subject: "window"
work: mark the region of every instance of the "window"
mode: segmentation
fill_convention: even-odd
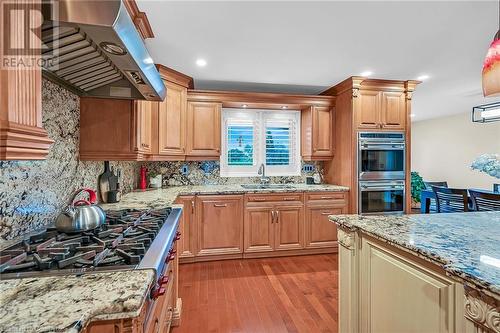
[[[266,166],[266,175],[275,176],[279,175],[288,176],[300,174],[299,130],[300,122],[300,111],[275,111],[253,110],[223,109],[222,143],[223,149],[221,156],[221,176],[233,176],[238,177],[257,176],[258,170],[263,162]]]

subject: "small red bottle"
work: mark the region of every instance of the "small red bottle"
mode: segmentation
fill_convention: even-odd
[[[145,166],[141,166],[140,169],[140,180],[139,187],[141,190],[145,190],[147,186],[146,176],[147,170]]]

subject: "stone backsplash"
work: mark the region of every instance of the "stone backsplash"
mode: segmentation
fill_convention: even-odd
[[[6,161],[0,162],[0,241],[14,238],[52,223],[57,215],[66,204],[75,190],[84,187],[97,189],[97,178],[104,168],[103,162],[84,162],[78,160],[79,134],[79,97],[65,89],[47,80],[43,80],[42,91],[43,125],[54,142],[45,161]],[[126,193],[135,187],[138,173],[138,162],[111,162],[111,165],[122,170],[122,188]]]
[[[156,174],[161,173],[163,177],[163,186],[201,185],[217,185],[234,184],[257,183],[260,181],[260,177],[220,177],[219,161],[206,161],[204,162],[151,162],[143,164],[148,168],[148,174]],[[319,172],[322,176],[323,171],[321,162],[307,162],[313,166],[314,171],[308,172],[302,171],[301,176],[290,176],[270,177],[272,183],[305,183],[305,177],[313,175],[315,171]]]

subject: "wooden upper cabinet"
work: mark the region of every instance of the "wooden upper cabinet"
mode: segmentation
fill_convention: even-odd
[[[243,195],[216,195],[214,196],[198,196],[196,199],[197,237],[198,241],[197,248],[197,256],[207,256],[233,254],[241,254],[243,251]]]
[[[30,38],[31,51],[23,49],[20,55],[10,55],[4,58],[4,54],[7,50],[7,45],[26,45],[24,39],[28,35],[18,32],[27,31],[29,23],[34,27],[38,26],[38,22],[30,22],[22,20],[12,20],[11,24],[4,23],[2,30],[2,37],[0,41],[0,50],[4,51],[0,57],[3,65],[9,67],[9,59],[13,59],[17,65],[22,61],[29,64],[36,64],[29,67],[17,66],[13,65],[9,68],[0,68],[0,160],[40,160],[45,158],[53,141],[48,136],[42,125],[42,95],[41,91],[42,81],[41,70],[36,59],[40,59],[40,38]],[[28,9],[39,10],[41,5],[41,0],[16,0],[8,2],[8,6],[2,1],[0,8],[0,17],[8,17],[4,10],[18,6],[20,11],[24,12]],[[40,29],[36,28],[35,32],[39,35]],[[30,15],[30,18],[34,18],[38,15]]]
[[[301,122],[302,130],[301,147],[303,159],[307,161],[316,160],[329,160],[333,157],[334,151],[334,112],[333,108],[325,107],[312,106],[301,111]]]
[[[358,108],[355,112],[355,120],[358,128],[363,129],[371,129],[380,128],[381,118],[380,111],[381,107],[380,103],[381,99],[379,91],[366,90],[366,91],[361,90],[358,97],[359,101]]]
[[[357,128],[362,129],[391,129],[404,130],[406,126],[406,116],[405,93],[403,92],[380,91],[370,90],[360,90],[358,98],[358,108],[355,110],[356,116],[355,116]]]
[[[156,102],[138,101],[81,97],[80,102],[80,150],[79,155],[81,160],[144,160],[152,150],[153,134],[155,130],[153,119],[157,118],[155,112],[157,111]]]
[[[214,160],[219,159],[221,148],[221,103],[207,102],[200,102],[188,101],[187,114],[187,126],[186,159],[195,160]]]
[[[148,154],[152,153],[153,137],[153,132],[156,128],[153,128],[153,113],[157,107],[157,103],[148,101],[144,101],[135,101],[134,104],[135,121],[136,139],[136,146],[134,149],[142,153]]]
[[[165,100],[159,103],[158,110],[159,131],[158,134],[158,153],[161,155],[176,156],[184,158],[185,152],[186,120],[187,94],[187,88],[177,84],[166,81],[165,85],[167,89],[167,95]]]
[[[407,114],[406,116],[405,94],[402,92],[382,92],[381,122],[383,128],[394,129],[405,129]]]

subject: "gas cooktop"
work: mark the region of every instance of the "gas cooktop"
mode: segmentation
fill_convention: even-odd
[[[55,228],[49,228],[20,241],[2,250],[0,254],[0,278],[10,278],[62,274],[81,274],[88,271],[139,268],[153,268],[159,271],[168,257],[173,242],[178,235],[177,227],[181,209],[175,208],[167,208],[158,210],[130,210],[106,211],[106,222],[100,227],[94,230],[72,234],[59,233]],[[151,247],[155,250],[148,251]]]

